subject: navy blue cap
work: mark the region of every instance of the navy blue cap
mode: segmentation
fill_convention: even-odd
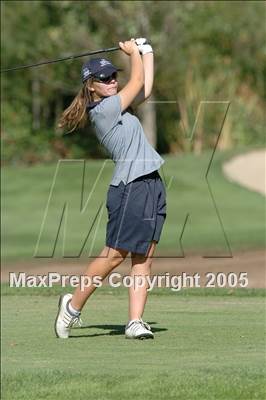
[[[102,58],[95,58],[88,61],[82,66],[81,77],[83,83],[88,79],[92,77],[100,78],[104,78],[109,76],[113,73],[119,71],[121,71],[121,69],[114,66],[109,60]]]

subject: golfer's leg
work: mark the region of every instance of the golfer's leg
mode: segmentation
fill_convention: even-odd
[[[102,251],[99,256],[90,263],[84,275],[91,279],[95,276],[99,276],[103,279],[116,267],[125,259],[128,253],[127,251],[120,249],[114,249],[109,247],[105,247]],[[84,288],[82,291],[80,287],[77,287],[73,295],[71,302],[72,307],[77,310],[81,310],[89,296],[93,293],[96,288],[92,283],[91,285]]]
[[[132,261],[131,276],[136,278],[135,279],[137,283],[137,276],[142,276],[145,281],[145,285],[139,285],[140,287],[136,285],[129,288],[129,320],[138,319],[142,317],[144,310],[147,298],[147,293],[148,285],[146,277],[150,275],[152,261],[152,257],[156,246],[156,242],[152,242],[149,252],[147,257],[143,255],[132,253]]]

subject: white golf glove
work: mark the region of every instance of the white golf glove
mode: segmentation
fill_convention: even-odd
[[[147,43],[147,39],[145,38],[137,38],[136,40],[135,38],[135,43],[136,43],[139,49],[140,54],[144,55],[145,54],[154,52],[151,45]]]

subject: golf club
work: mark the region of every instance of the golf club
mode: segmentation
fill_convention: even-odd
[[[1,73],[24,69],[49,64],[55,63],[72,59],[81,58],[79,57],[89,56],[102,53],[111,52],[115,51],[120,50],[120,46],[115,46],[117,47],[114,47],[88,52],[83,53],[75,55],[68,56],[52,60],[48,60],[35,63],[21,66],[18,66],[1,70]],[[145,44],[149,44],[148,40],[147,42],[146,40]]]

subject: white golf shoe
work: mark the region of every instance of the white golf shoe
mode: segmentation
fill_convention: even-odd
[[[66,294],[60,296],[58,307],[58,312],[56,318],[54,327],[56,336],[59,338],[65,339],[69,337],[70,329],[75,325],[82,326],[82,322],[80,318],[80,315],[75,316],[71,314],[68,307],[68,303],[70,302],[72,298],[72,294]]]
[[[137,320],[133,320],[129,322],[126,326],[125,330],[125,334],[126,338],[131,339],[145,339],[149,338],[153,339],[155,337],[154,336],[149,325],[141,319]]]

